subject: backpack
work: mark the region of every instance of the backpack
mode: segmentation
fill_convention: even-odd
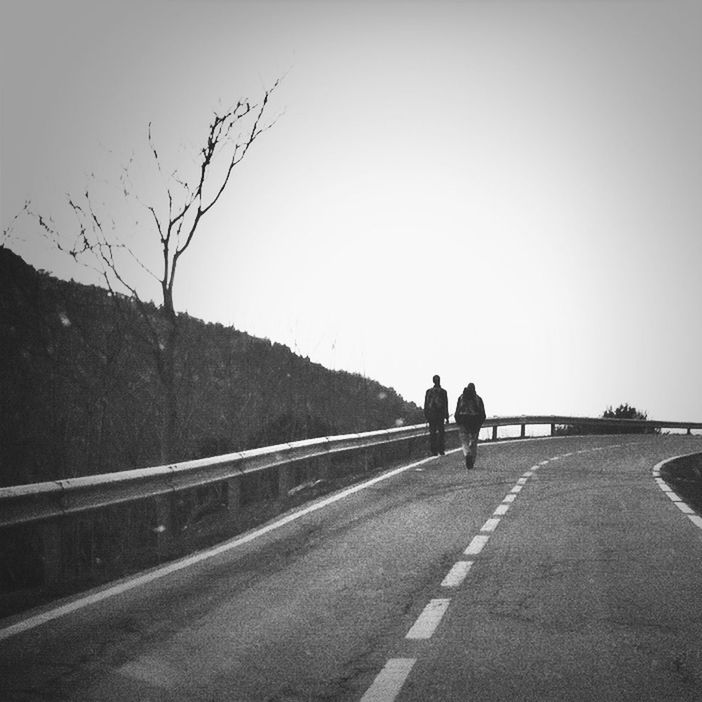
[[[479,400],[477,395],[467,398],[461,394],[459,401],[459,406],[456,413],[456,421],[467,428],[472,428],[479,427],[484,420],[484,413],[481,409]]]

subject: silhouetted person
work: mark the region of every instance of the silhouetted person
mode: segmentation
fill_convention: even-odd
[[[448,422],[449,415],[448,410],[448,399],[446,391],[440,385],[440,375],[433,375],[433,381],[434,385],[426,391],[425,395],[424,410],[424,414],[429,424],[430,440],[430,448],[432,455],[444,455],[445,451],[444,434],[444,421]]]
[[[475,385],[470,382],[459,397],[455,413],[455,420],[458,426],[465,463],[467,469],[473,469],[477,455],[477,447],[479,431],[486,417],[484,405],[482,398],[476,394]]]

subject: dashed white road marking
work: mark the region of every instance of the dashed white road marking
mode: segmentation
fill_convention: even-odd
[[[695,514],[695,511],[691,508],[685,503],[681,500],[675,502],[676,505],[684,514],[691,515]]]
[[[416,662],[416,658],[398,658],[388,660],[385,666],[376,677],[372,684],[361,699],[361,702],[392,702],[399,693],[404,683],[412,668]]]
[[[447,609],[451,599],[443,598],[438,599],[433,599],[429,602],[407,634],[405,638],[412,639],[426,639],[431,637]]]
[[[481,528],[480,532],[490,532],[494,531],[500,522],[500,518],[496,518],[492,517],[492,518],[488,519]]]
[[[453,566],[449,572],[445,577],[441,584],[442,587],[457,587],[461,585],[465,579],[472,566],[475,561],[458,561]]]
[[[483,535],[479,534],[474,537],[464,552],[465,555],[476,555],[481,552],[484,547],[487,543],[490,537],[487,535]]]
[[[361,702],[392,702],[398,694],[405,680],[417,659],[398,658],[389,660],[361,700]],[[500,522],[500,517],[505,515],[528,479],[539,467],[547,464],[552,460],[556,460],[574,454],[565,454],[541,461],[526,471],[494,511],[492,517],[487,520],[481,528],[481,534],[475,535],[464,552],[465,555],[478,555],[488,542],[491,534]],[[450,604],[450,599],[432,599],[425,608],[407,634],[407,639],[426,639],[431,637]],[[461,585],[474,564],[473,560],[462,560],[455,563],[442,582],[441,587],[457,587]]]
[[[688,518],[698,527],[702,529],[702,518],[698,515],[694,514],[688,514]]]

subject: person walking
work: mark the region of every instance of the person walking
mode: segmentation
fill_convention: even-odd
[[[449,417],[448,408],[448,398],[446,390],[440,386],[440,375],[434,375],[432,380],[434,385],[426,391],[425,395],[424,410],[425,417],[429,424],[430,444],[430,448],[432,455],[444,455],[445,451],[444,426],[444,422],[448,422]]]
[[[479,431],[486,417],[483,399],[476,394],[475,386],[471,381],[459,397],[455,413],[455,420],[458,426],[465,463],[467,469],[473,469],[477,455],[477,447]]]

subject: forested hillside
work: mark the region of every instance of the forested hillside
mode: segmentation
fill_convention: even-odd
[[[129,298],[111,294],[105,289],[60,280],[35,270],[7,248],[0,247],[0,485],[10,485],[156,465],[159,461],[160,404],[158,400],[158,383],[143,321]],[[182,460],[310,437],[383,428],[423,421],[419,407],[402,399],[394,390],[356,374],[329,370],[293,353],[285,346],[226,327],[182,315],[177,363],[179,439],[176,455]]]

